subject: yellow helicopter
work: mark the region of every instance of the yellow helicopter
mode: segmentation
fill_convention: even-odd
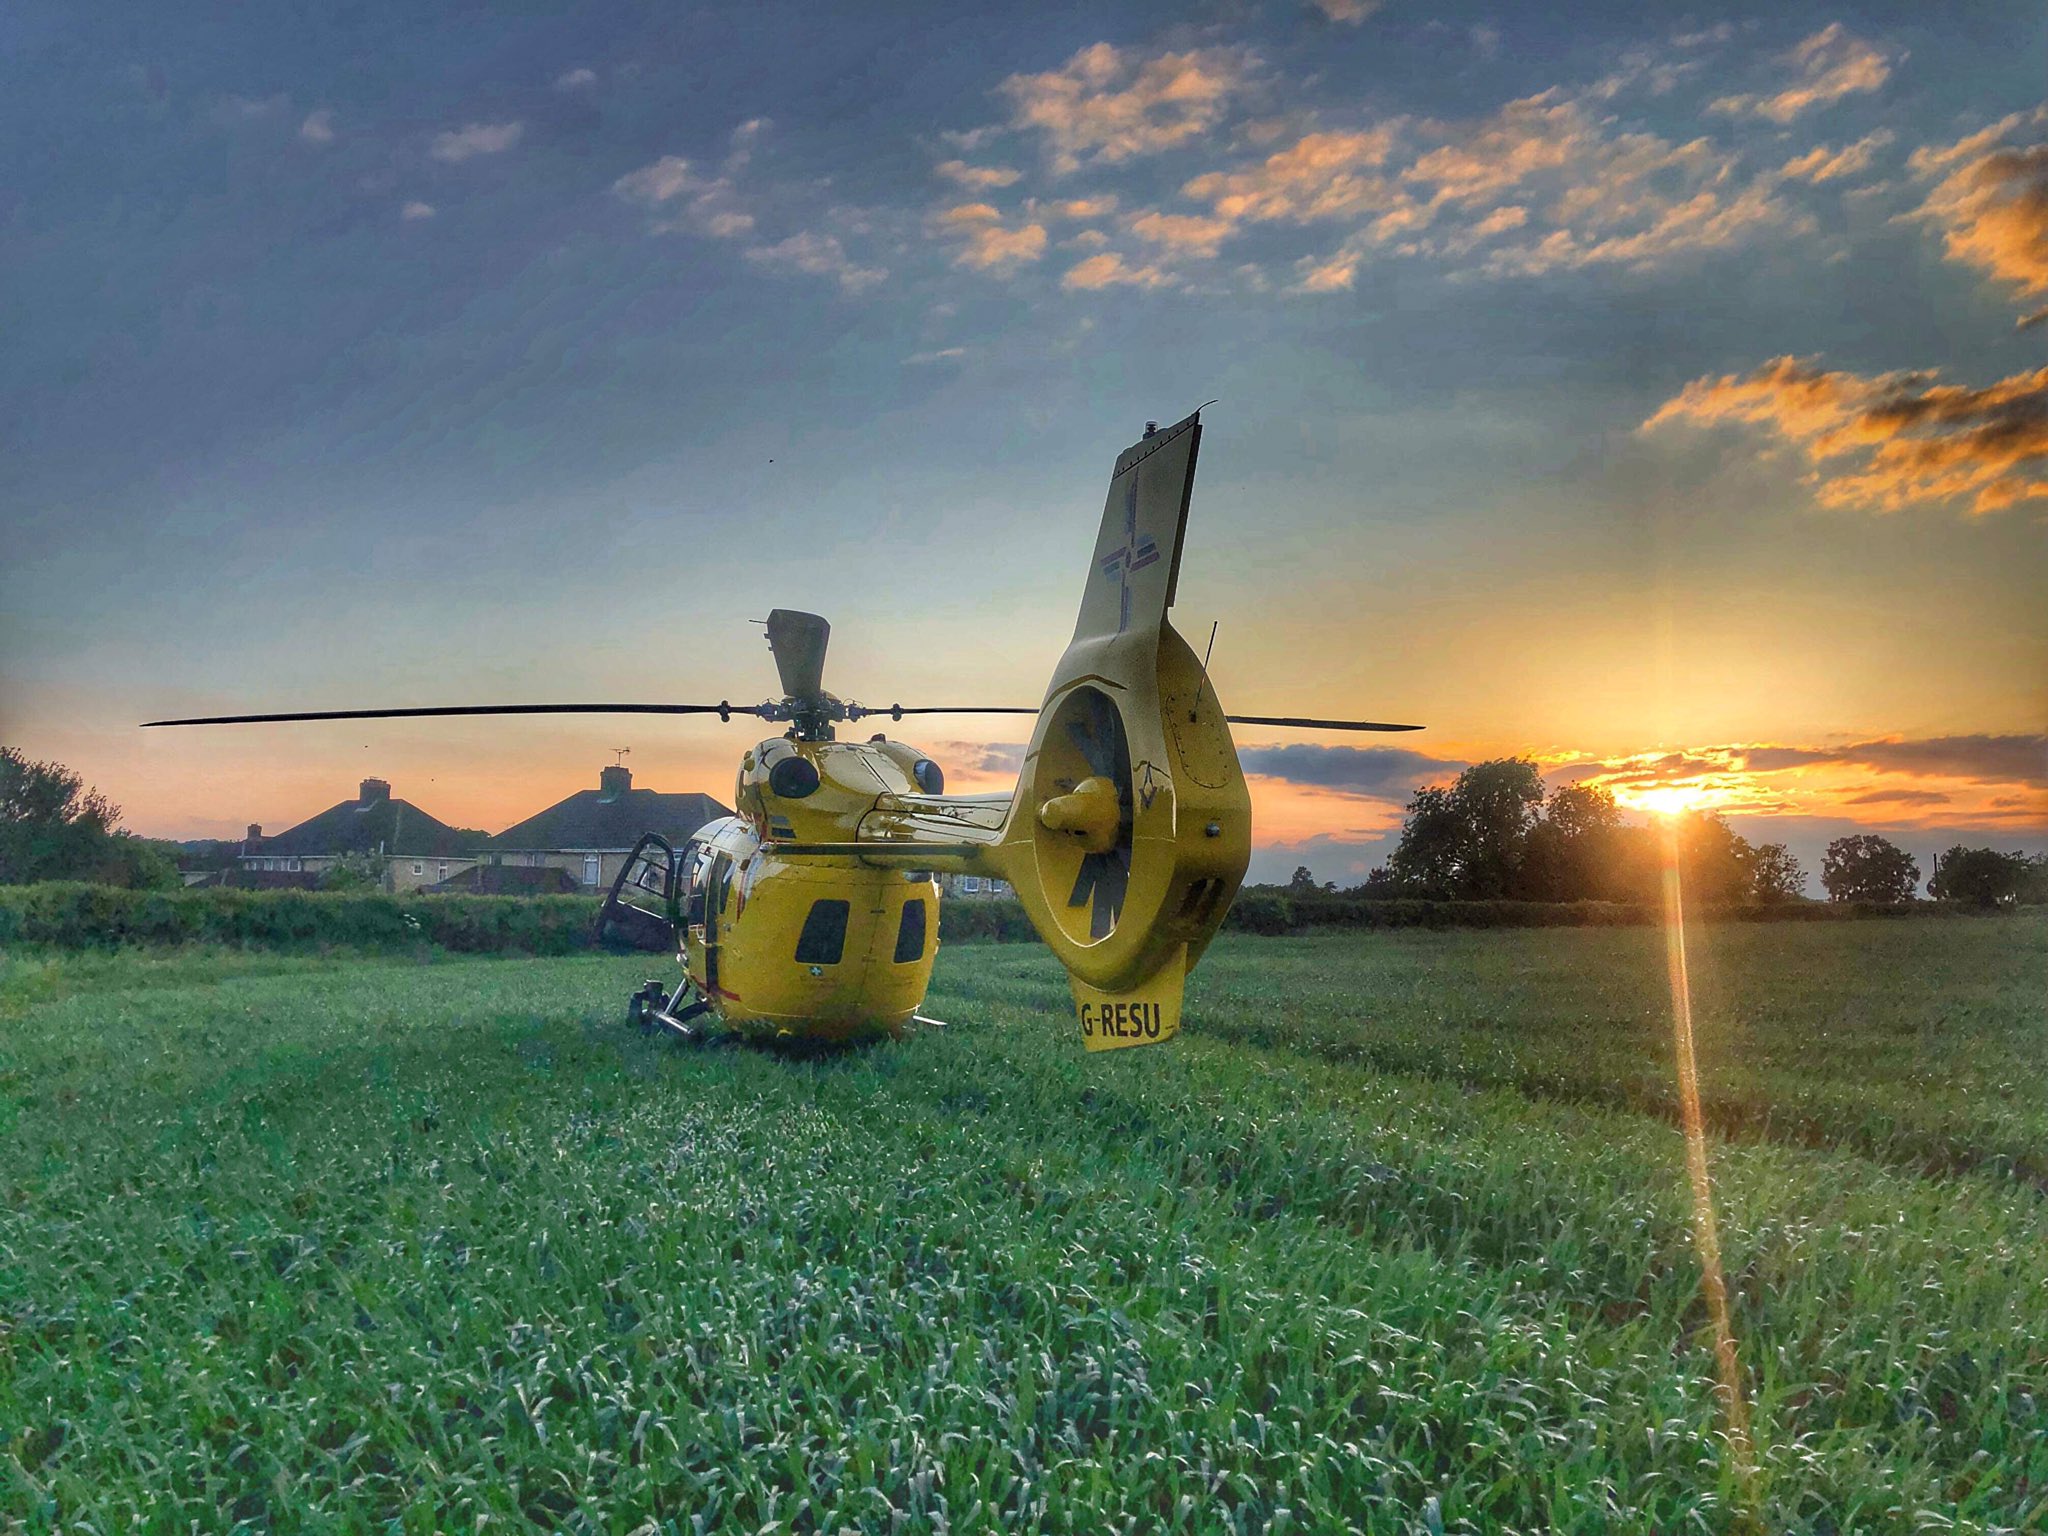
[[[819,615],[775,609],[765,624],[784,697],[759,704],[544,704],[302,712],[148,722],[152,726],[510,714],[607,713],[751,715],[787,727],[742,756],[733,815],[703,827],[678,849],[652,833],[642,838],[608,893],[596,921],[600,940],[679,952],[685,975],[672,990],[652,980],[628,1004],[633,1022],[697,1040],[713,1020],[740,1037],[837,1041],[902,1031],[921,1016],[938,944],[939,873],[993,875],[1014,887],[1036,931],[1066,968],[1084,1043],[1090,1051],[1155,1044],[1178,1033],[1185,978],[1219,928],[1247,869],[1251,846],[1250,801],[1229,728],[1232,723],[1354,731],[1408,731],[1416,725],[1224,714],[1201,661],[1170,623],[1201,432],[1198,412],[1163,430],[1152,424],[1116,461],[1073,635],[1038,707],[862,707],[823,689],[829,626]],[[1003,795],[946,795],[941,767],[920,750],[879,733],[862,742],[836,740],[839,723],[944,713],[1036,715],[1016,789]]]

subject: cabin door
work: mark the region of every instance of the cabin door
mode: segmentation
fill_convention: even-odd
[[[704,889],[704,971],[706,992],[715,995],[719,987],[720,956],[724,923],[724,914],[731,883],[733,867],[731,858],[721,853],[713,861]]]

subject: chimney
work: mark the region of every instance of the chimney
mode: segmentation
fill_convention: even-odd
[[[365,778],[359,784],[359,802],[362,807],[367,808],[378,803],[389,800],[391,788],[389,782],[378,778]]]
[[[252,823],[247,826],[246,840],[252,843],[260,840],[262,836],[262,830],[261,825]]]
[[[600,800],[607,802],[615,801],[631,788],[631,771],[622,765],[602,767],[600,775]]]

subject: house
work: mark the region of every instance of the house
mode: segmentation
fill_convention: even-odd
[[[993,876],[984,875],[947,874],[938,876],[944,895],[980,899],[1013,897],[1014,892],[1009,882]]]
[[[565,869],[585,891],[607,888],[643,833],[657,832],[677,847],[703,825],[733,813],[714,798],[700,793],[668,793],[633,788],[631,771],[623,766],[605,766],[595,789],[581,790],[491,839],[493,855],[506,866]]]
[[[448,826],[404,799],[393,799],[388,781],[366,777],[355,800],[344,801],[275,836],[264,837],[259,825],[251,825],[239,859],[240,872],[318,876],[349,855],[385,858],[384,888],[408,892],[446,879],[481,862],[485,833]]]

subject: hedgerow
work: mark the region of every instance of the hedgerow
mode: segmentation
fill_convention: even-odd
[[[223,889],[152,891],[76,883],[0,886],[0,943],[32,943],[72,949],[207,944],[266,950],[323,949],[401,951],[425,945],[462,953],[564,954],[591,949],[595,901],[581,896],[513,897]],[[1225,919],[1226,930],[1265,935],[1334,930],[1639,926],[1662,920],[1660,907],[1601,902],[1453,901],[1290,896],[1255,890],[1241,893]],[[955,900],[941,905],[941,938],[946,942],[1029,942],[1037,937],[1021,903],[1013,899]],[[1707,909],[1697,916],[1740,921],[1804,921],[1944,911],[1943,904],[1921,902],[1893,908],[1853,903],[1796,903]]]
[[[210,944],[263,949],[407,950],[424,944],[462,953],[563,954],[590,948],[594,903],[580,897],[507,898],[217,889],[143,892],[91,884],[48,883],[0,888],[0,943],[30,943],[77,949],[147,945]]]

